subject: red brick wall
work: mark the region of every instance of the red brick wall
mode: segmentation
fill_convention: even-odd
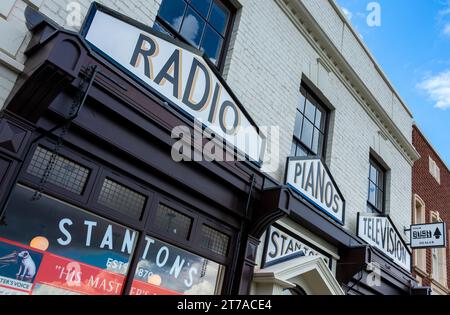
[[[439,212],[440,216],[447,224],[447,236],[449,236],[448,230],[450,227],[450,172],[437,154],[417,127],[413,127],[413,145],[421,156],[420,160],[416,162],[413,168],[413,182],[412,186],[413,192],[413,197],[416,193],[425,203],[425,219],[428,224],[431,219],[431,211]],[[439,184],[429,172],[429,156],[433,159],[440,169],[441,177],[441,184]],[[448,244],[446,249],[447,257],[447,286],[450,287],[450,258]],[[431,250],[427,250],[427,273],[431,276]],[[430,285],[429,279],[424,279],[424,285]],[[415,206],[412,207],[414,212]]]

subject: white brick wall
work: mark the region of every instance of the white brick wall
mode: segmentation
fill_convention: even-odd
[[[356,213],[365,210],[368,190],[369,154],[371,149],[378,153],[391,168],[389,190],[388,208],[395,223],[400,229],[411,223],[411,166],[390,140],[386,140],[379,132],[379,127],[342,81],[337,71],[330,71],[318,61],[319,54],[274,0],[238,0],[243,7],[238,13],[224,73],[225,79],[259,126],[281,126],[281,137],[279,163],[281,169],[273,176],[282,181],[285,161],[290,151],[302,72],[319,88],[336,109],[331,116],[327,162],[347,202],[346,226],[355,233]],[[302,0],[314,16],[334,46],[338,47],[353,68],[404,135],[411,143],[411,132],[412,120],[395,95],[353,36],[328,0]],[[0,106],[2,105],[25,61],[23,52],[29,39],[23,20],[23,13],[26,3],[32,3],[52,19],[65,26],[68,0],[1,0],[0,11]],[[100,2],[148,25],[152,25],[160,4],[161,0],[102,0]],[[83,17],[86,13],[91,0],[80,0]]]

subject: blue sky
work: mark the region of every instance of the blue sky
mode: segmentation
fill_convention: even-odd
[[[450,0],[336,0],[339,4],[374,56],[394,86],[413,113],[416,121],[446,163],[450,168]],[[381,12],[381,22],[379,26],[368,26],[367,17],[372,13],[367,8],[370,2],[378,2]]]

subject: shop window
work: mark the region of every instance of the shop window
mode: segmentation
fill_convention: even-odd
[[[211,295],[221,293],[222,283],[225,268],[217,263],[149,236],[145,236],[145,244],[142,255],[138,263],[130,292],[131,295]]]
[[[146,197],[129,188],[114,181],[108,178],[106,178],[103,183],[98,199],[99,204],[103,205],[109,208],[137,219],[141,218],[145,205],[146,201]]]
[[[221,256],[226,256],[228,251],[229,241],[229,236],[209,227],[209,226],[203,224],[201,234],[201,246],[206,249],[207,249]]]
[[[90,170],[60,155],[54,155],[51,151],[39,146],[36,150],[27,169],[27,173],[42,179],[46,173],[48,173],[47,182],[51,183],[75,194],[81,195],[89,176]]]
[[[414,224],[422,224],[426,223],[425,220],[425,205],[423,201],[417,196],[415,196],[414,200],[415,198],[414,204],[415,202],[414,211]],[[421,271],[426,272],[426,250],[424,249],[415,249],[414,252],[414,256],[415,266],[421,270]]]
[[[157,209],[156,214],[154,225],[159,229],[167,234],[176,236],[183,239],[188,240],[192,225],[192,218],[189,217],[164,205],[160,204]]]
[[[311,93],[302,87],[299,105],[296,112],[296,117],[294,131],[294,138],[291,151],[291,156],[303,157],[310,156],[324,156],[325,152],[325,135],[326,129],[327,113],[316,97]]]
[[[96,295],[119,295],[123,292],[131,258],[134,253],[138,237],[138,232],[116,223],[43,194],[39,200],[31,200],[34,191],[23,186],[16,186],[12,194],[0,226],[0,277],[5,280],[0,288],[0,294],[25,294],[48,295],[73,294]]]
[[[385,183],[386,171],[375,159],[371,157],[370,160],[369,181],[368,196],[368,213],[384,213],[385,207]]]
[[[447,278],[446,255],[446,248],[432,248],[432,278],[436,281],[442,285],[446,287],[447,285]],[[431,212],[431,223],[443,222],[442,221],[438,212]]]
[[[219,67],[225,55],[225,44],[231,32],[231,26],[233,18],[233,14],[232,10],[226,2],[221,0],[163,0],[160,7],[154,28],[171,36],[182,40],[188,43],[206,53],[212,63]]]

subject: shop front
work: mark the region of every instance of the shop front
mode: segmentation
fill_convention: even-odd
[[[82,35],[63,30],[45,17],[31,9],[26,10],[27,22],[33,35],[27,51],[26,68],[2,113],[0,124],[0,190],[1,206],[0,237],[0,294],[63,294],[130,295],[230,294],[238,292],[247,242],[246,232],[251,218],[252,201],[258,198],[262,187],[267,181],[258,168],[262,135],[224,82],[203,57],[190,48],[95,4],[87,19]],[[232,142],[234,146],[221,146],[214,153],[230,158],[227,162],[206,162],[195,159],[201,149],[211,147],[205,139],[195,142],[194,119],[202,121],[200,132],[204,129],[212,130],[226,144]],[[192,140],[195,150],[172,150],[181,137],[174,137],[173,129],[179,126],[190,135],[179,148],[189,148],[185,142]],[[177,152],[193,158],[192,162],[176,161]],[[251,146],[246,148],[239,133],[244,130]],[[232,159],[240,154],[241,160]]]
[[[258,253],[254,258],[253,277],[248,289],[252,294],[303,295],[420,295],[429,293],[429,289],[420,287],[411,275],[410,269],[411,255],[408,247],[389,218],[363,214],[358,215],[359,224],[358,233],[354,234],[344,227],[345,209],[345,199],[331,173],[319,158],[290,158],[287,163],[285,185],[264,190],[257,211],[257,220],[251,232],[255,244],[258,244]]]

